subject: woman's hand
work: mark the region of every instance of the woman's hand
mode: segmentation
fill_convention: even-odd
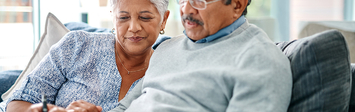
[[[48,112],[100,112],[102,111],[102,107],[98,106],[95,105],[82,100],[77,100],[79,101],[75,101],[70,104],[69,105],[67,108],[64,108],[50,104],[47,104]],[[33,104],[28,108],[26,112],[42,112],[43,103],[36,103],[38,104]]]
[[[66,108],[67,112],[100,112],[102,111],[102,107],[98,106],[95,105],[88,102],[81,100],[77,100],[79,101],[75,101],[70,104],[68,104],[70,105]]]
[[[36,104],[32,104],[26,112],[42,112],[43,103],[38,103]],[[50,104],[47,104],[47,106],[48,112],[66,112],[64,108]]]

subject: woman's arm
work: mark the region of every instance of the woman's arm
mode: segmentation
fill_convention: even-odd
[[[8,103],[6,110],[6,112],[26,112],[27,110],[28,109],[29,109],[32,104],[33,103],[31,103],[24,101],[10,101],[12,102]]]
[[[60,112],[79,111],[96,112],[100,112],[102,111],[102,107],[100,106],[95,106],[95,105],[82,100],[78,100],[80,101],[75,101],[70,104],[66,109],[61,107],[56,106],[51,104],[47,104],[48,110],[48,112]],[[42,103],[33,104],[25,101],[11,101],[8,105],[6,111],[7,112],[41,112],[42,110]]]
[[[17,109],[21,110],[25,110],[29,108],[33,104],[41,102],[41,97],[43,94],[47,95],[47,99],[48,103],[54,103],[58,91],[65,81],[67,80],[65,76],[67,72],[64,70],[68,70],[67,64],[71,62],[65,59],[72,59],[71,55],[62,55],[65,54],[74,54],[68,51],[69,47],[73,47],[66,44],[71,44],[75,45],[74,42],[69,42],[73,40],[73,33],[69,33],[62,38],[59,42],[53,45],[49,51],[38,64],[24,80],[20,88],[12,94],[8,101],[9,101],[6,110]],[[16,111],[19,112],[24,112],[22,111]]]
[[[12,101],[8,104],[6,112],[41,112],[42,110],[42,108],[43,104],[41,103],[34,104],[24,101]],[[64,108],[56,106],[51,104],[47,104],[48,112],[66,112],[66,110]]]

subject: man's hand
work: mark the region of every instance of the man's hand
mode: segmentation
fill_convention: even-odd
[[[70,105],[66,108],[67,112],[100,112],[102,111],[102,107],[98,106],[95,105],[88,102],[81,100],[77,100],[79,101],[75,101],[70,104],[68,104]]]

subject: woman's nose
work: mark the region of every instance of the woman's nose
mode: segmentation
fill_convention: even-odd
[[[136,33],[142,30],[142,26],[139,24],[138,20],[134,19],[132,19],[130,23],[130,25],[128,31],[135,33]]]

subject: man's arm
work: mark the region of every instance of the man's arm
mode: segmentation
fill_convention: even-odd
[[[236,82],[234,82],[232,93],[226,112],[244,111],[259,112],[283,112],[287,111],[288,106],[290,102],[291,97],[292,85],[292,76],[289,61],[285,55],[283,55],[281,51],[274,46],[270,44],[257,44],[259,45],[254,45],[249,48],[244,52],[242,56],[238,58],[239,62],[236,64],[243,68],[242,69],[236,68],[235,73],[242,73],[241,76],[243,77],[236,78]]]

